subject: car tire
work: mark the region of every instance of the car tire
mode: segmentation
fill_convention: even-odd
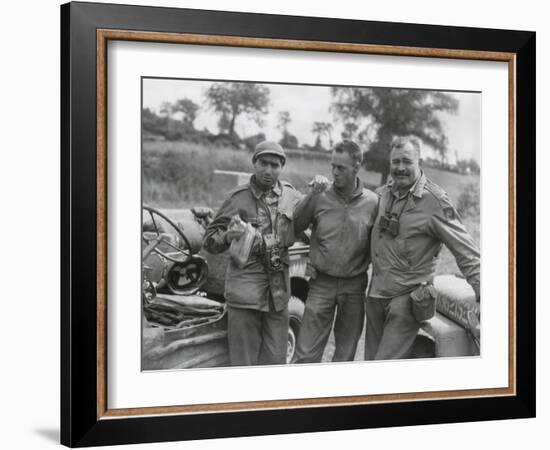
[[[290,364],[294,362],[295,356],[296,346],[305,306],[301,299],[295,296],[291,296],[289,302],[289,323],[287,345],[287,364]]]

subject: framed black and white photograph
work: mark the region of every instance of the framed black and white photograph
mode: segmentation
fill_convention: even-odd
[[[62,5],[62,208],[62,384],[62,443],[72,446],[131,443],[530,417],[534,416],[534,328],[534,286],[532,181],[527,174],[533,165],[534,33],[527,32],[83,3]]]
[[[223,81],[143,77],[142,84],[142,187],[144,247],[144,333],[142,337],[142,370],[174,369],[247,365],[361,361],[370,360],[481,356],[479,289],[481,118],[481,92]],[[285,159],[267,185],[289,189],[290,202],[277,196],[273,214],[287,214],[292,226],[292,237],[279,236],[287,251],[288,291],[277,309],[270,289],[275,280],[251,263],[267,258],[265,244],[258,235],[243,264],[236,259],[225,236],[233,214],[250,203],[253,213],[239,212],[258,231],[267,226],[262,223],[262,206],[248,196],[262,191],[258,182],[259,158],[256,149],[265,147],[263,154]],[[388,295],[398,296],[412,292],[415,286],[430,283],[435,292],[425,316],[413,321],[410,331],[399,325],[397,330],[375,334],[365,332],[365,293],[388,304]],[[311,184],[317,175],[335,183],[333,149],[352,154],[350,173],[336,173],[350,193],[341,197],[339,186],[311,195]],[[418,187],[413,200],[392,207],[386,198],[376,217],[378,198],[397,172],[409,177],[407,188]],[[240,312],[260,311],[260,325],[240,336],[228,328],[228,316]],[[391,164],[391,150],[411,146],[422,155],[417,169]],[[271,340],[269,312],[284,311],[277,339]],[[389,218],[412,230],[397,233],[383,229],[387,209]],[[425,233],[434,239],[416,246]],[[425,190],[430,199],[425,206],[420,200]],[[394,274],[382,278],[376,275],[394,269]],[[353,156],[359,160],[359,171],[353,169]],[[225,277],[240,277],[234,284]],[[236,329],[245,327],[237,318]],[[437,301],[438,315],[433,310]]]

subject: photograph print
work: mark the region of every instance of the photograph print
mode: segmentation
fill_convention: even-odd
[[[353,362],[366,364],[374,360],[412,360],[420,358],[479,357],[482,346],[480,316],[480,215],[481,93],[388,87],[314,85],[143,77],[141,89],[142,195],[142,371],[241,366]]]

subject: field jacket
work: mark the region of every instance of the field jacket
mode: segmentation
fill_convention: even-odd
[[[298,204],[294,213],[294,222],[295,232],[299,233],[312,224],[312,230],[310,246],[310,257],[311,263],[316,270],[334,277],[349,278],[366,273],[370,258],[370,233],[376,217],[378,198],[375,193],[362,187],[362,183],[358,179],[356,188],[348,202],[333,186],[318,194],[310,193]]]
[[[369,297],[390,298],[412,292],[420,283],[432,281],[438,255],[443,243],[447,246],[455,258],[459,268],[479,298],[480,270],[480,258],[479,249],[462,223],[459,216],[444,190],[429,180],[423,174],[407,195],[399,196],[393,191],[391,182],[377,190],[380,200],[379,210],[372,235],[373,277],[369,293]],[[392,211],[400,212],[398,233],[395,237],[380,228],[380,219],[392,205]]]
[[[287,307],[290,291],[288,248],[294,243],[293,214],[294,207],[301,195],[287,182],[278,182],[272,190],[278,197],[276,224],[271,223],[271,214],[263,199],[264,193],[256,186],[252,175],[250,182],[236,188],[230,195],[207,228],[203,246],[210,253],[217,254],[227,250],[229,246],[226,237],[227,228],[232,217],[237,214],[257,228],[262,233],[270,232],[276,234],[281,252],[283,271],[269,273],[264,262],[265,256],[258,250],[261,246],[257,242],[248,263],[241,269],[229,258],[225,282],[225,297],[228,304],[234,307],[270,311],[270,299],[274,310],[279,311]],[[260,222],[269,221],[269,226]]]

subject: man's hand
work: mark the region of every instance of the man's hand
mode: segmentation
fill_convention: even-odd
[[[231,220],[228,226],[228,229],[226,233],[226,239],[229,244],[235,239],[239,239],[245,232],[246,228],[245,223],[241,220],[239,216],[234,216]]]
[[[309,183],[310,188],[311,186],[312,193],[317,194],[324,192],[330,185],[332,183],[327,178],[321,175],[316,175],[313,180]]]

